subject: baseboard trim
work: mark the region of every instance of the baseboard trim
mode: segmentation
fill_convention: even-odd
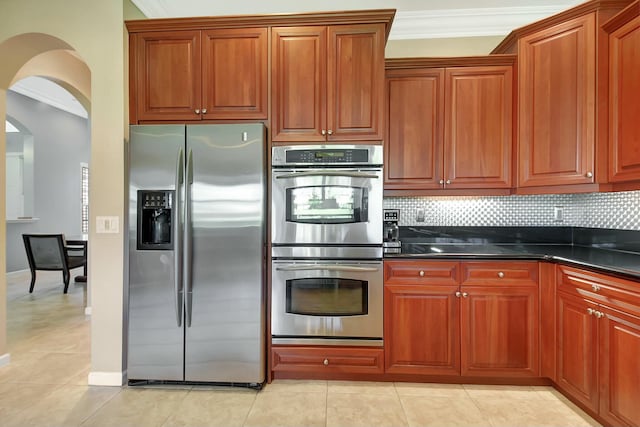
[[[11,354],[7,353],[0,356],[0,367],[8,365],[10,362],[10,355]]]
[[[88,376],[88,385],[97,386],[115,386],[119,387],[124,384],[125,372],[90,372]]]
[[[5,273],[7,274],[5,275],[9,278],[27,273],[31,273],[29,269],[25,269],[23,270],[18,270]]]
[[[91,306],[87,306],[86,308],[85,306],[84,313],[85,315],[90,316],[92,313],[92,308]]]

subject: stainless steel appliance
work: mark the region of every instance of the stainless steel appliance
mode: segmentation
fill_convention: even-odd
[[[274,147],[272,153],[272,338],[274,344],[382,345],[383,325],[382,204],[382,147],[373,145],[329,146],[307,146]]]
[[[383,189],[382,166],[382,146],[371,145],[353,146],[292,146],[274,147],[272,151],[272,244],[382,244],[382,199]]]
[[[258,387],[265,381],[264,311],[265,185],[265,163],[264,126],[260,124],[237,125],[154,125],[132,126],[130,130],[130,170],[128,326],[128,380],[133,384],[143,381],[240,383]]]
[[[383,238],[383,253],[394,253],[399,254],[401,251],[401,242],[399,238],[399,226],[398,226],[400,214],[399,209],[384,209],[383,213],[384,217]]]

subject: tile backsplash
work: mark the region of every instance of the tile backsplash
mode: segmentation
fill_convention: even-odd
[[[566,226],[634,230],[640,230],[640,191],[624,192],[576,194],[544,195],[481,196],[391,197],[384,198],[384,207],[400,209],[400,225],[407,226],[425,225],[430,226]],[[424,213],[424,221],[417,221],[422,209]],[[557,220],[557,210],[561,210],[562,220]]]

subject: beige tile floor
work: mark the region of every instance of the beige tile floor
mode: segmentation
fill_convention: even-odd
[[[89,319],[84,314],[84,286],[71,284],[69,294],[63,295],[60,273],[41,273],[34,294],[28,295],[29,274],[8,277],[8,342],[12,363],[0,369],[0,425],[4,427],[19,426],[148,426],[152,427],[213,426],[545,426],[597,426],[597,423],[549,387],[528,387],[324,381],[275,381],[260,391],[216,387],[144,388],[86,386],[90,360]]]

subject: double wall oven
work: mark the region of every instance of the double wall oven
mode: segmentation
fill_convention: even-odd
[[[382,145],[321,145],[317,146],[281,146],[272,148],[272,343],[277,344],[382,345],[383,321],[382,208],[383,199]]]

